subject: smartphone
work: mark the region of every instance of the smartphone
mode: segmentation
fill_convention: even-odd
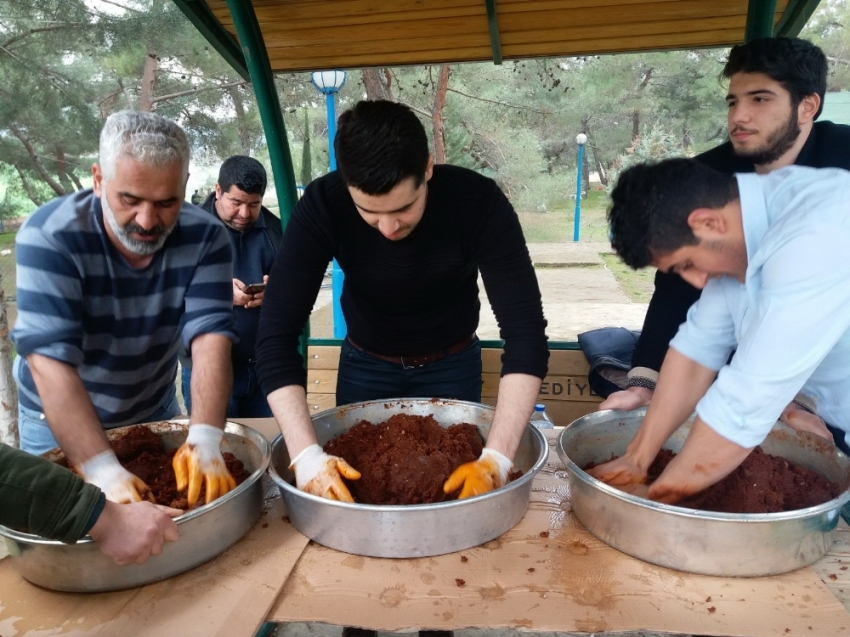
[[[266,283],[252,283],[254,284],[247,285],[244,290],[245,294],[256,294],[265,290],[266,286]]]

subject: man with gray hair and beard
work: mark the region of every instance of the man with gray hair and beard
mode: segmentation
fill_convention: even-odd
[[[179,490],[187,489],[190,506],[197,502],[202,482],[206,484],[207,503],[236,486],[223,462],[220,447],[232,380],[229,351],[236,336],[231,304],[231,246],[222,223],[184,200],[189,164],[189,146],[185,133],[174,123],[152,113],[125,111],[109,116],[100,137],[99,162],[92,166],[93,188],[53,200],[33,212],[16,237],[18,318],[11,336],[18,350],[13,371],[19,388],[19,420],[22,449],[37,455],[59,444],[70,463],[85,480],[100,487],[111,501],[127,502],[150,498],[149,490],[142,480],[120,466],[103,429],[171,418],[179,413],[175,382],[179,347],[190,349],[194,363],[189,436],[173,460]]]

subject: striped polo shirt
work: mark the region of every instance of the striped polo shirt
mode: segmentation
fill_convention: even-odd
[[[100,199],[89,189],[56,199],[37,209],[23,224],[16,237],[18,317],[11,335],[18,354],[13,367],[21,405],[42,412],[42,407],[26,357],[34,352],[76,367],[102,422],[108,428],[141,422],[159,408],[176,379],[178,349],[189,346],[196,336],[212,332],[237,340],[232,309],[232,259],[230,242],[223,224],[195,206],[183,203],[175,228],[147,267],[132,269],[106,236]]]

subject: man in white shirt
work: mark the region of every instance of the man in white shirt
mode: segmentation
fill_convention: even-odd
[[[814,169],[792,166],[767,174],[722,174],[691,159],[673,159],[654,164],[637,165],[622,174],[612,195],[613,204],[608,214],[613,246],[626,263],[635,269],[653,265],[666,272],[674,272],[704,291],[676,335],[662,365],[658,385],[644,421],[623,457],[590,470],[594,477],[657,501],[674,503],[715,483],[735,469],[769,432],[787,404],[801,391],[816,401],[818,413],[829,425],[837,443],[845,448],[850,425],[850,295],[850,172],[839,169]],[[697,417],[684,447],[664,472],[648,489],[644,484],[647,470],[664,441],[696,410]]]

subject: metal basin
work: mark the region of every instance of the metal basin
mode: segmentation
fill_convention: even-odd
[[[71,546],[0,526],[0,536],[4,536],[14,567],[23,577],[33,583],[49,589],[73,592],[95,592],[125,589],[162,580],[186,571],[215,557],[234,544],[253,526],[262,512],[263,498],[261,479],[269,463],[270,447],[264,436],[251,428],[227,422],[221,450],[229,452],[242,461],[250,476],[234,490],[210,503],[174,518],[179,530],[179,540],[165,544],[162,554],[150,558],[142,565],[118,566],[101,552],[88,536]],[[188,423],[184,420],[150,425],[150,429],[159,435],[168,449],[180,447],[187,435]],[[54,461],[62,457],[61,450],[55,449],[43,455]],[[130,427],[122,427],[106,431],[110,440]]]
[[[290,459],[282,437],[278,435],[272,442],[272,457],[269,473],[279,488],[290,519],[295,528],[318,543],[344,552],[366,556],[404,558],[440,555],[480,545],[505,533],[519,522],[527,511],[533,479],[547,460],[548,447],[545,437],[533,427],[528,427],[524,433],[513,465],[524,473],[520,478],[501,488],[473,498],[435,504],[386,506],[345,503],[324,499],[298,490],[294,485],[294,473],[288,469]],[[492,407],[464,401],[413,398],[356,403],[324,411],[312,417],[319,444],[323,445],[365,419],[375,424],[383,422],[395,414],[432,415],[444,427],[464,422],[476,425],[486,441],[494,411]]]
[[[623,454],[645,416],[646,407],[631,412],[601,411],[579,418],[564,429],[557,441],[558,454],[566,466],[570,481],[573,511],[588,530],[602,541],[623,552],[651,563],[687,572],[725,576],[762,576],[787,572],[810,564],[822,557],[832,543],[832,532],[837,524],[842,505],[850,499],[850,459],[824,439],[796,432],[778,422],[761,446],[766,453],[776,455],[818,472],[840,485],[842,492],[838,497],[818,506],[789,512],[762,514],[733,514],[700,511],[658,503],[622,492],[591,477],[580,468],[592,462],[600,463]],[[679,452],[690,430],[691,418],[663,446],[675,452]]]

